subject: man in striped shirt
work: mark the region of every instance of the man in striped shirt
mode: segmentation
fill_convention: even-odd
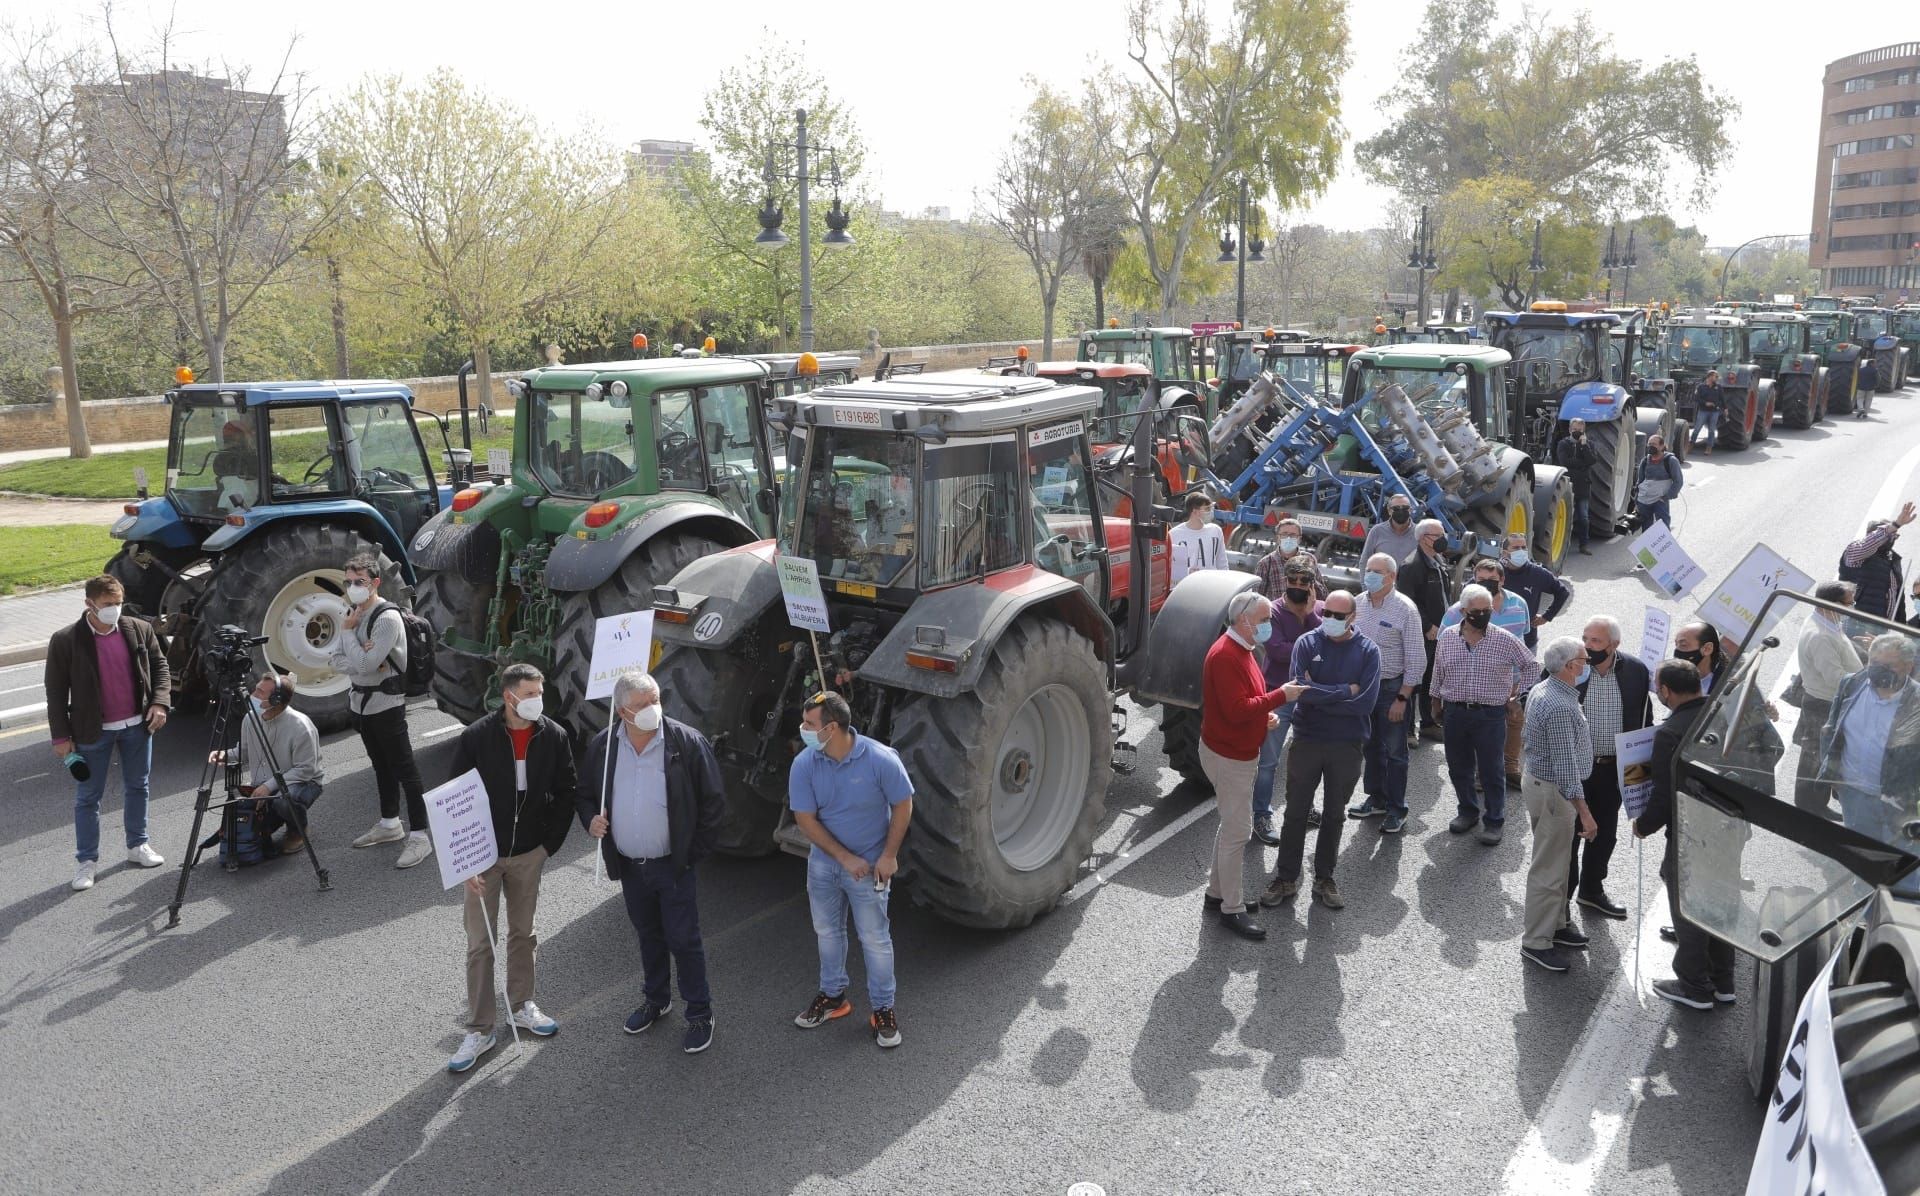
[[[1527,668],[1515,677],[1515,695],[1523,692],[1538,679],[1531,656],[1532,611],[1524,598],[1505,587],[1506,568],[1497,558],[1481,557],[1473,566],[1474,582],[1487,590],[1491,597],[1491,626],[1508,631],[1529,646],[1530,655]],[[1504,751],[1505,778],[1510,788],[1519,786],[1522,736],[1522,710],[1517,698],[1506,709]],[[1443,630],[1461,621],[1461,603],[1456,603],[1443,617],[1441,625]]]
[[[1532,688],[1526,705],[1524,799],[1533,830],[1532,857],[1527,877],[1522,958],[1552,972],[1566,972],[1570,966],[1566,950],[1586,948],[1588,937],[1570,925],[1567,916],[1568,877],[1567,860],[1576,834],[1589,842],[1598,830],[1587,804],[1582,784],[1594,767],[1593,743],[1577,689],[1591,674],[1582,641],[1565,636],[1549,643],[1544,654],[1547,676]]]
[[[1462,621],[1442,631],[1437,643],[1431,688],[1434,706],[1444,708],[1444,745],[1449,776],[1455,791],[1458,813],[1449,824],[1450,833],[1463,834],[1480,825],[1479,840],[1488,846],[1500,843],[1505,815],[1506,782],[1502,768],[1507,710],[1520,688],[1535,676],[1536,661],[1518,636],[1492,624],[1493,595],[1478,583],[1466,586],[1461,594]],[[1476,772],[1484,800],[1484,810],[1475,796]]]
[[[1367,743],[1363,781],[1364,799],[1347,810],[1350,819],[1382,818],[1381,833],[1400,833],[1407,815],[1406,794],[1408,762],[1408,739],[1413,693],[1420,684],[1425,665],[1425,645],[1418,606],[1395,588],[1399,565],[1389,553],[1381,552],[1367,559],[1362,579],[1365,595],[1356,602],[1356,630],[1375,644],[1380,656],[1380,679]]]

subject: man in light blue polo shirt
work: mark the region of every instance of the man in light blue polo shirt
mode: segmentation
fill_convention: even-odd
[[[887,906],[891,881],[898,868],[898,852],[911,820],[913,788],[903,765],[894,750],[852,730],[849,703],[838,693],[823,690],[802,705],[802,733],[807,746],[791,764],[789,803],[799,827],[813,845],[808,864],[808,895],[820,956],[820,988],[807,1009],[795,1018],[795,1024],[809,1030],[853,1012],[846,994],[847,919],[850,912],[862,948],[871,1005],[870,1028],[879,1047],[892,1048],[902,1042],[894,1011],[895,976]]]

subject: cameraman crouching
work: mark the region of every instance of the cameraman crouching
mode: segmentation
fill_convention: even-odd
[[[293,676],[262,673],[252,691],[251,702],[260,717],[258,730],[252,718],[241,722],[240,759],[248,766],[248,781],[238,792],[255,800],[256,832],[263,840],[284,825],[286,829],[276,848],[281,855],[302,850],[308,811],[322,792],[324,777],[320,762],[317,728],[306,715],[290,706],[295,692]],[[273,771],[276,764],[287,789],[280,791]],[[210,761],[225,764],[226,752],[215,751]]]

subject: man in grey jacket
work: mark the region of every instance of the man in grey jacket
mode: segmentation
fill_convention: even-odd
[[[296,689],[294,677],[267,672],[258,679],[250,699],[261,720],[257,731],[251,718],[242,723],[240,749],[248,780],[241,793],[254,799],[264,818],[259,825],[261,834],[269,835],[283,825],[287,828],[277,847],[282,854],[298,851],[304,846],[308,812],[321,793],[324,781],[317,728],[305,714],[290,707]],[[225,752],[215,752],[214,763],[224,763]],[[284,793],[278,788],[281,780],[285,782]]]
[[[433,855],[420,774],[413,755],[407,726],[404,678],[407,665],[405,626],[398,608],[380,599],[381,574],[378,559],[363,553],[348,560],[344,566],[346,597],[350,609],[334,642],[330,665],[350,679],[349,708],[375,775],[380,801],[380,818],[373,827],[352,842],[356,849],[405,839],[396,867],[409,869]],[[399,815],[403,790],[411,833],[402,827]]]

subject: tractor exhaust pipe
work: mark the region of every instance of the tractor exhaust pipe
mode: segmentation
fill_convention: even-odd
[[[475,366],[473,359],[469,358],[460,366],[456,376],[463,447],[470,452],[472,447],[469,417],[469,399],[467,377],[474,372]]]

